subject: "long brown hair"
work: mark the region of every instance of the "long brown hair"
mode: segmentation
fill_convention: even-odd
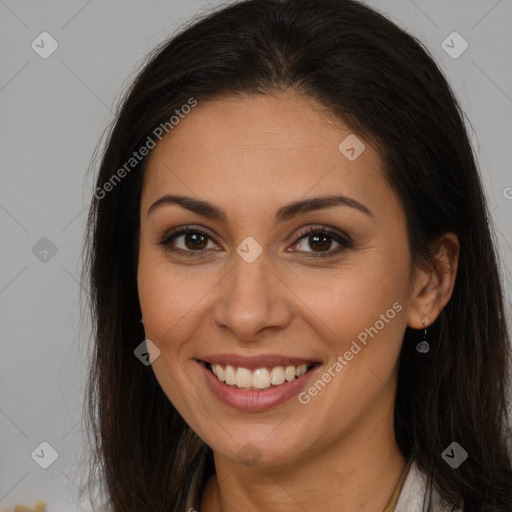
[[[107,503],[113,512],[156,512],[178,510],[198,459],[206,456],[208,471],[213,471],[211,450],[188,426],[161,389],[151,369],[134,356],[134,350],[144,338],[137,288],[139,206],[147,156],[129,168],[117,182],[111,179],[158,128],[192,97],[199,101],[224,95],[270,93],[291,88],[314,98],[358,133],[374,141],[384,162],[389,183],[397,193],[406,213],[410,250],[415,263],[432,260],[435,241],[444,232],[454,232],[462,245],[453,296],[429,330],[431,352],[419,356],[415,348],[418,332],[407,328],[401,350],[395,412],[395,431],[398,444],[405,458],[414,456],[420,468],[431,477],[431,483],[451,505],[464,501],[464,511],[495,512],[512,511],[512,469],[508,425],[508,394],[510,387],[510,348],[494,236],[482,186],[460,108],[446,80],[423,45],[379,13],[354,0],[251,0],[234,3],[195,20],[152,52],[122,102],[105,145],[89,213],[85,245],[84,284],[90,291],[94,343],[86,394],[88,426],[92,439],[91,482],[95,473],[101,475]],[[467,460],[455,470],[444,461],[441,454],[454,440],[469,453]]]

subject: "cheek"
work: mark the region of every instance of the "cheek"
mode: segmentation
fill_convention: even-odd
[[[389,316],[394,316],[393,304],[398,301],[403,307],[407,297],[408,280],[404,271],[383,266],[379,269],[376,264],[369,267],[347,268],[340,271],[306,276],[294,284],[289,283],[305,309],[309,309],[317,319],[316,323],[324,322],[325,326],[325,331],[334,336],[344,334],[355,336],[361,330],[372,325],[379,319],[380,315],[391,309]]]
[[[186,272],[178,271],[160,256],[143,247],[139,256],[138,283],[139,299],[143,317],[145,334],[160,349],[160,355],[152,362],[152,369],[162,389],[168,398],[184,417],[194,417],[194,412],[190,405],[197,403],[198,397],[190,402],[190,397],[196,395],[196,391],[189,381],[190,361],[183,365],[184,360],[189,358],[183,353],[191,350],[186,342],[195,336],[198,322],[198,304],[205,291],[200,288],[207,283],[200,284],[200,280],[194,279],[196,286],[191,285],[189,276]]]
[[[302,279],[295,284],[295,289],[302,305],[300,315],[308,320],[318,334],[329,348],[329,356],[331,361],[346,354],[351,368],[349,372],[354,378],[359,373],[368,373],[367,369],[371,369],[374,373],[387,379],[398,357],[406,325],[406,310],[408,298],[409,275],[408,268],[408,253],[405,245],[403,253],[398,247],[395,254],[391,249],[368,251],[358,264],[348,266],[335,272],[305,274]]]
[[[143,249],[139,258],[138,283],[139,299],[144,320],[144,325],[147,337],[153,340],[162,347],[171,348],[170,340],[178,340],[182,343],[191,338],[197,328],[200,313],[207,301],[208,292],[214,288],[219,278],[211,272],[202,269],[198,266],[188,268],[182,267],[178,268],[167,261],[162,256]]]
[[[328,384],[324,387],[313,382],[306,392],[311,399],[316,414],[327,421],[334,414],[342,414],[344,419],[340,421],[340,429],[348,428],[349,424],[359,418],[370,405],[392,389],[395,368],[399,355],[406,323],[407,280],[403,271],[387,271],[373,267],[350,269],[343,275],[337,272],[337,278],[325,279],[324,286],[319,288],[320,281],[303,281],[301,287],[302,292],[301,299],[305,306],[300,314],[303,318],[307,315],[309,323],[321,337],[324,347],[328,347],[329,359],[324,372],[318,379],[327,379]],[[323,398],[318,400],[314,398],[317,394]]]

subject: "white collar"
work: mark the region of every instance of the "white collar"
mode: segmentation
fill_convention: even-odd
[[[420,470],[415,461],[413,461],[410,468],[395,507],[394,512],[422,512],[424,497],[426,497],[427,485],[428,482],[427,475]],[[447,512],[453,510],[441,497],[433,487],[432,492],[433,512]],[[459,508],[453,512],[462,512]]]

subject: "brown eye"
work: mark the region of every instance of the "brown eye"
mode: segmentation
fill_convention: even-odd
[[[188,233],[180,236],[184,236],[184,244],[187,248],[193,250],[202,249],[206,248],[205,241],[207,242],[207,238],[203,235],[199,233]]]
[[[326,257],[338,254],[344,249],[349,248],[353,248],[353,243],[348,236],[344,236],[339,233],[326,228],[311,228],[302,234],[295,244],[298,250],[314,257]],[[333,241],[339,246],[333,250],[328,250],[332,248]],[[299,248],[303,243],[303,249]]]
[[[328,235],[324,234],[314,234],[316,235],[311,235],[305,238],[310,241],[308,243],[309,248],[313,249],[313,251],[320,250],[327,250],[331,248],[332,242],[332,237]]]
[[[208,242],[213,241],[209,235],[197,229],[183,228],[182,229],[174,230],[165,234],[158,244],[164,246],[165,249],[178,254],[193,257],[199,257],[207,255]]]

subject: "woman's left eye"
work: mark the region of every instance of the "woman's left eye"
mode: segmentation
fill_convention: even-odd
[[[313,248],[313,252],[312,256],[317,257],[326,257],[335,255],[339,253],[344,249],[353,248],[353,242],[348,236],[331,230],[327,228],[310,228],[309,230],[302,234],[294,245],[298,246],[302,243],[305,242],[309,248]],[[334,250],[330,251],[333,239],[338,244],[338,248]],[[320,248],[320,253],[315,250]],[[322,249],[327,249],[327,251],[323,251]],[[300,251],[304,253],[309,251]]]
[[[335,255],[348,248],[353,248],[353,241],[346,235],[332,230],[328,228],[310,228],[306,231],[301,233],[292,246],[298,248],[303,245],[299,252],[307,253],[309,257],[326,257]],[[213,242],[212,238],[206,233],[200,230],[186,227],[181,229],[169,232],[165,234],[158,244],[164,246],[166,250],[189,257],[203,257],[208,255],[206,251],[208,242]],[[339,245],[336,249],[331,250],[333,241]],[[177,241],[181,239],[181,248]],[[311,251],[305,250],[307,248],[312,249]],[[286,252],[290,252],[288,248]]]

